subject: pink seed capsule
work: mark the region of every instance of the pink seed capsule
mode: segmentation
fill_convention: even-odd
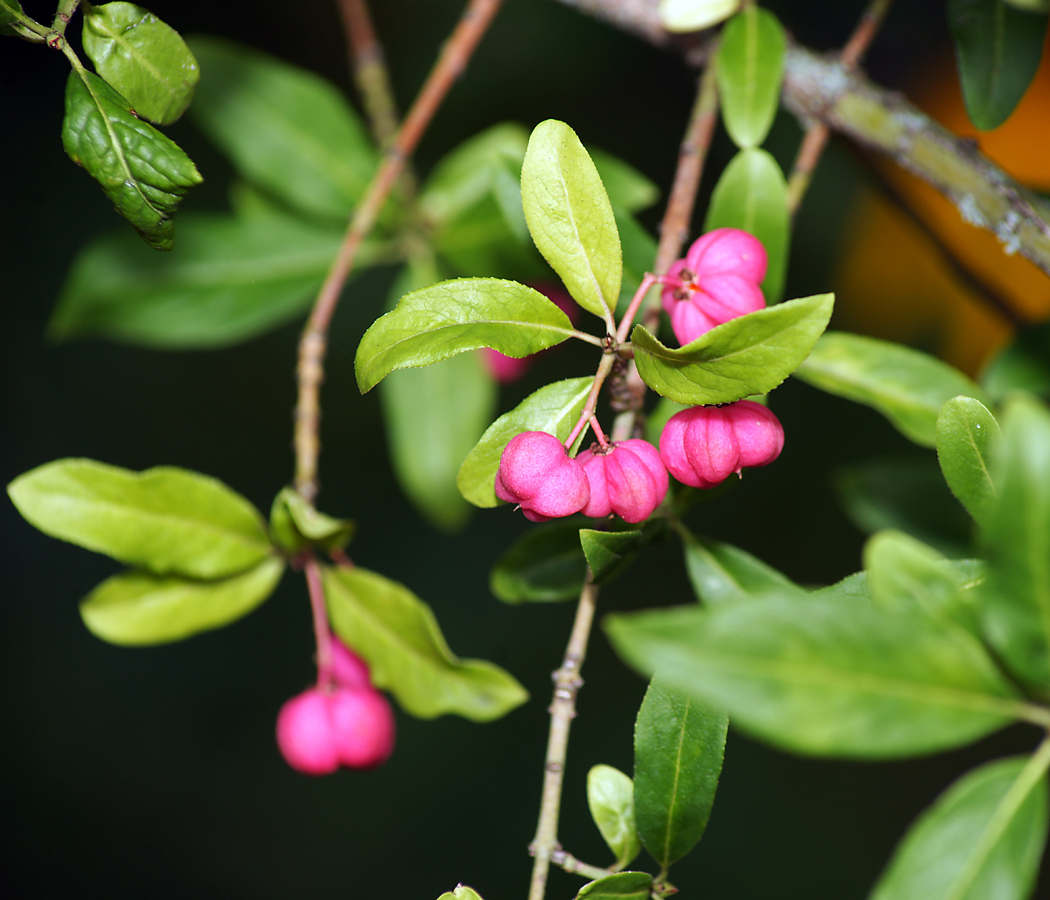
[[[339,765],[339,756],[335,743],[332,723],[327,696],[316,688],[311,688],[287,701],[282,707],[277,718],[276,732],[278,747],[286,762],[294,769],[305,774],[320,775],[335,772]]]
[[[511,440],[504,449],[495,481],[494,490],[499,499],[519,505],[526,517],[533,521],[545,521],[550,518],[568,516],[580,511],[590,499],[590,489],[587,477],[577,460],[569,457],[564,447],[557,438],[544,432],[521,433]]]
[[[648,518],[665,497],[669,484],[667,471],[655,447],[643,440],[632,439],[612,444],[604,450],[595,445],[578,455],[577,460],[586,472],[590,486],[590,500],[582,510],[585,515],[596,518],[603,518],[614,513],[629,523],[641,522]]]
[[[784,444],[784,430],[774,414],[762,405],[751,401],[742,400],[719,407],[694,407],[675,414],[666,424],[660,437],[660,455],[670,474],[682,483],[700,488],[715,487],[733,472],[740,473],[742,468],[766,466],[779,456]]]
[[[332,676],[336,685],[348,688],[371,688],[370,672],[366,662],[333,635],[331,642],[332,656]]]

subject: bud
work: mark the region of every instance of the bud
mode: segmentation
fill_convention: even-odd
[[[499,499],[519,505],[526,517],[533,521],[545,521],[550,518],[568,516],[581,510],[587,503],[590,497],[588,478],[577,460],[570,457],[561,442],[555,437],[544,432],[531,431],[519,434],[504,447],[494,486],[496,495]]]
[[[613,513],[630,523],[641,522],[648,518],[665,497],[669,483],[667,471],[656,449],[644,440],[632,439],[601,448],[596,445],[578,455],[577,460],[587,475],[590,487],[590,500],[582,510],[585,515],[596,518],[603,518]]]
[[[780,455],[784,441],[783,428],[774,414],[762,405],[751,401],[743,400],[719,407],[694,407],[675,414],[666,424],[660,437],[660,455],[670,474],[683,483],[700,488],[711,488],[722,482],[732,472],[740,473],[742,468],[768,465]]]

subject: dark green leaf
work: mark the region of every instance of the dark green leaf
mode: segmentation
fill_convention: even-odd
[[[644,547],[666,532],[666,524],[663,519],[646,522],[641,528],[616,531],[580,529],[579,538],[595,583],[600,583],[611,580],[629,566]]]
[[[653,886],[653,876],[643,872],[620,872],[591,882],[583,887],[576,896],[576,900],[648,900]]]
[[[967,112],[974,125],[981,130],[994,129],[1008,118],[1024,94],[1038,69],[1047,25],[1047,15],[1019,10],[999,0],[948,0],[948,15]]]
[[[286,487],[279,492],[271,508],[270,529],[275,542],[291,553],[296,553],[308,546],[316,546],[326,550],[345,547],[356,533],[356,524],[350,520],[335,519],[317,511],[294,489]]]
[[[773,157],[764,150],[753,148],[739,151],[722,173],[712,195],[704,226],[704,232],[723,227],[734,227],[748,232],[760,240],[768,253],[768,270],[762,286],[768,304],[776,303],[782,294],[787,268],[790,231],[790,221],[787,209],[787,187],[782,171]]]
[[[1045,751],[1040,758],[1017,757],[993,761],[969,772],[949,787],[909,830],[874,889],[870,900],[1022,900],[1031,897],[1047,835],[1047,794]]]
[[[644,846],[664,870],[691,850],[701,838],[710,815],[722,767],[728,722],[726,714],[705,709],[658,673],[651,681],[637,717],[635,729],[635,814],[638,831]]]
[[[978,594],[987,637],[1012,671],[1026,681],[1044,688],[1050,687],[1050,413],[1036,401],[1020,397],[1008,404],[1003,416],[1003,435],[998,447],[994,472],[998,495],[990,507],[981,532],[981,542],[989,561],[988,580]]]
[[[123,573],[104,581],[81,602],[80,613],[88,629],[99,638],[114,644],[135,646],[152,645],[180,640],[205,631],[225,626],[248,614],[268,598],[276,587],[284,568],[283,560],[271,557],[244,573],[217,580],[194,580],[170,576],[161,576],[139,570]]]
[[[577,525],[556,523],[529,530],[497,562],[491,572],[490,587],[495,597],[507,603],[546,602],[574,599],[580,595],[586,576],[587,563],[580,545],[580,533]]]
[[[709,605],[743,599],[773,590],[788,594],[792,593],[803,594],[803,590],[781,573],[745,551],[732,545],[686,533],[683,542],[687,572],[698,600]]]
[[[1050,322],[1026,328],[1016,335],[1014,341],[993,357],[981,374],[980,383],[991,398],[999,404],[1013,391],[1023,391],[1045,397],[1050,395]]]
[[[652,206],[660,196],[659,188],[649,179],[632,166],[609,153],[591,147],[589,154],[596,169],[614,210],[621,210],[628,213],[634,213]],[[653,265],[650,260],[649,269]]]
[[[765,140],[778,108],[786,43],[783,30],[775,15],[754,5],[748,5],[723,28],[716,59],[716,71],[721,109],[726,128],[733,141],[741,148],[757,147]]]
[[[315,74],[249,48],[215,38],[196,37],[189,42],[200,63],[203,76],[190,111],[194,123],[229,156],[238,172],[247,180],[263,188],[296,210],[343,223],[373,177],[378,156],[361,121],[343,95],[335,87]]]
[[[620,291],[622,264],[620,243],[611,205],[595,166],[572,129],[557,120],[548,120],[536,126],[530,138],[522,169],[521,188],[525,218],[537,248],[562,280],[571,295],[582,307],[599,316],[604,316],[615,307]]]
[[[133,225],[146,243],[157,249],[170,250],[174,240],[173,216],[186,191],[203,180],[192,161],[175,143],[132,113],[130,104],[103,80],[91,72],[71,72],[67,82],[62,137],[65,152],[98,182],[119,213]]]
[[[818,340],[812,352],[796,372],[797,377],[819,389],[870,406],[886,416],[897,429],[912,441],[923,446],[934,448],[937,417],[943,405],[949,400],[960,395],[985,401],[983,391],[961,372],[927,354],[890,342],[839,332],[828,332]]]
[[[635,824],[634,809],[634,786],[631,778],[616,768],[606,765],[596,765],[589,771],[587,781],[587,799],[591,816],[616,859],[617,867],[622,868],[630,863],[640,853],[641,845]]]
[[[139,473],[86,459],[66,459],[48,463],[20,476],[8,485],[8,493],[21,514],[35,527],[49,535],[160,574],[174,574],[194,578],[217,578],[239,573],[264,561],[272,551],[260,513],[246,500],[216,479],[178,468],[157,467]]]
[[[460,491],[465,499],[477,506],[485,508],[499,505],[494,493],[494,483],[503,449],[512,438],[525,431],[545,431],[564,441],[578,420],[594,380],[589,376],[552,383],[534,392],[514,409],[498,418],[485,432],[480,440],[464,461],[457,479]]]
[[[521,358],[561,342],[572,333],[572,325],[566,314],[540,292],[516,282],[490,278],[472,278],[447,281],[415,291],[402,298],[396,309],[379,318],[366,332],[359,345],[355,362],[358,386],[364,394],[391,372],[402,368],[423,366],[443,360],[465,351],[489,347],[509,356]]]
[[[607,618],[606,628],[617,652],[644,674],[658,670],[666,681],[711,707],[727,709],[734,725],[781,748],[813,755],[862,758],[890,758],[929,753],[968,743],[1023,716],[1027,709],[990,659],[975,645],[947,636],[927,616],[891,613],[856,598],[846,583],[805,598],[771,595],[744,603],[727,603],[707,609],[687,607]]]
[[[179,33],[144,8],[128,2],[111,2],[100,5],[84,4],[83,47],[99,74],[128,100],[138,115],[160,124],[170,124],[179,118],[190,103],[200,74],[197,62]]]
[[[180,222],[179,252],[159,257],[120,233],[104,237],[90,244],[75,261],[49,326],[50,335],[59,339],[94,336],[150,346],[180,349],[229,345],[263,333],[303,313],[316,294],[340,242],[339,232],[309,225],[291,217],[261,216],[240,219],[221,215],[185,215]]]
[[[725,322],[680,349],[667,348],[641,325],[635,326],[631,339],[640,376],[656,393],[687,405],[705,405],[730,402],[755,394],[765,394],[777,386],[805,360],[830,319],[834,295],[826,294],[781,303]]]
[[[390,691],[407,712],[424,720],[452,712],[474,721],[490,721],[504,715],[527,700],[527,692],[511,675],[492,663],[479,660],[460,660],[451,653],[430,608],[401,584],[361,568],[337,569],[325,567],[323,575],[330,619],[334,632],[368,662],[373,684]]]
[[[32,42],[41,43],[45,41],[46,28],[36,23],[25,14],[18,0],[0,0],[0,35],[10,35],[17,36]]]
[[[936,422],[936,437],[938,457],[944,477],[951,490],[976,521],[983,521],[996,495],[990,472],[990,456],[1000,436],[998,423],[986,407],[977,400],[969,397],[958,397],[950,400],[942,407]]]

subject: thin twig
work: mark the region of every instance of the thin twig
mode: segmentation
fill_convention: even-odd
[[[344,285],[363,241],[372,228],[390,192],[438,108],[454,82],[464,70],[470,57],[501,5],[501,0],[469,0],[465,10],[400,128],[349,225],[342,244],[319,293],[301,339],[297,374],[299,390],[295,419],[295,488],[306,501],[313,504],[317,494],[317,464],[319,452],[319,392],[322,381],[328,328]]]
[[[530,884],[528,900],[543,900],[552,856],[560,849],[557,839],[558,822],[568,740],[571,723],[576,714],[575,702],[578,691],[583,683],[580,673],[584,661],[599,588],[588,581],[582,589],[570,638],[561,667],[554,674],[554,693],[550,709],[551,723],[548,741],[540,812],[537,830],[529,849],[535,859]]]
[[[352,72],[374,136],[381,147],[395,138],[399,122],[399,115],[386,64],[382,46],[377,39],[366,0],[339,0],[339,7],[347,36],[347,43],[350,51]]]
[[[572,874],[580,875],[592,880],[596,880],[616,873],[615,869],[599,867],[585,863],[563,850],[558,849],[551,853],[551,863]]]
[[[324,588],[320,566],[313,554],[306,556],[303,564],[311,605],[316,644],[317,684],[321,690],[330,689],[333,683],[333,665],[332,636],[329,628]]]

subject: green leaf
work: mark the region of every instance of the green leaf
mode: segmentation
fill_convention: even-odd
[[[703,708],[691,697],[658,674],[651,681],[638,714],[635,727],[635,767],[634,788],[636,824],[643,844],[663,870],[692,850],[703,834],[709,818],[722,768],[728,721],[726,714]]]
[[[575,900],[648,900],[653,886],[653,876],[643,872],[621,872],[601,878],[584,886],[577,894]]]
[[[1020,10],[999,0],[948,0],[948,15],[965,103],[970,119],[979,130],[994,129],[1008,118],[1027,89],[1038,69],[1047,23],[1047,15]]]
[[[173,576],[162,576],[139,570],[122,573],[103,582],[81,602],[80,613],[88,629],[98,637],[113,644],[133,646],[153,645],[180,640],[202,632],[225,626],[248,614],[268,598],[276,587],[284,568],[284,560],[271,557],[243,573],[219,580],[194,580]]]
[[[169,124],[177,120],[189,105],[200,74],[197,61],[178,32],[144,8],[128,2],[111,2],[96,6],[85,3],[82,39],[85,52],[94,64],[98,74],[126,98],[138,115],[158,124]]]
[[[711,605],[744,599],[775,590],[785,594],[804,594],[803,590],[782,574],[747,552],[732,545],[697,536],[686,531],[683,542],[687,572],[697,598],[704,604]]]
[[[523,208],[529,230],[538,249],[564,283],[570,294],[584,309],[604,318],[615,307],[620,291],[622,268],[621,248],[611,205],[594,164],[571,128],[558,120],[546,120],[538,125],[531,135],[522,168],[521,185]]]
[[[361,568],[337,569],[323,568],[323,577],[330,619],[334,632],[368,662],[373,683],[378,687],[389,690],[408,713],[427,720],[450,712],[475,721],[492,721],[526,701],[528,694],[512,676],[491,662],[458,659],[450,651],[430,608],[403,585]]]
[[[371,180],[379,160],[365,128],[343,94],[319,76],[255,50],[215,38],[196,37],[189,41],[203,74],[190,114],[193,121],[231,160],[240,175],[294,208],[307,214],[343,223]]]
[[[980,383],[989,396],[997,403],[1003,402],[1012,391],[1023,391],[1046,398],[1050,393],[1050,322],[1025,328],[1016,335],[1013,341],[992,358],[980,375]]]
[[[172,574],[195,578],[217,578],[242,572],[263,562],[272,552],[261,516],[249,502],[216,479],[182,469],[160,466],[139,473],[86,459],[63,459],[37,467],[8,484],[8,493],[21,514],[43,533],[159,574]]]
[[[859,599],[851,582],[805,597],[769,595],[743,603],[720,604],[709,609],[686,607],[607,618],[605,627],[616,650],[627,662],[646,674],[658,670],[663,679],[707,705],[727,710],[735,726],[778,747],[804,754],[872,759],[911,756],[964,745],[1009,723],[1025,713],[1014,689],[976,644],[957,641],[923,615],[892,613]]]
[[[503,602],[515,604],[527,602],[548,602],[574,599],[580,595],[587,572],[587,563],[581,548],[578,526],[564,523],[556,523],[531,529],[510,548],[496,563],[491,572],[490,587],[494,595]]]
[[[755,394],[765,394],[780,384],[804,361],[830,320],[834,295],[825,294],[790,301],[730,320],[712,329],[680,349],[667,348],[641,325],[634,326],[631,340],[639,373],[647,385],[662,396],[686,405],[706,405],[731,402]]]
[[[1001,435],[997,421],[984,405],[972,397],[957,397],[945,403],[938,415],[935,433],[938,457],[945,480],[953,493],[976,521],[983,521],[994,501],[995,491],[990,472],[990,456]]]
[[[130,104],[97,75],[82,70],[71,72],[67,81],[62,136],[65,153],[98,182],[119,213],[133,225],[147,244],[156,249],[171,250],[174,240],[173,216],[183,196],[202,179],[192,161],[175,143],[132,113]]]
[[[659,9],[660,22],[667,31],[676,32],[689,32],[708,28],[721,22],[733,15],[741,7],[741,0],[660,0]]]
[[[580,416],[593,382],[590,376],[556,382],[537,390],[511,411],[500,416],[485,432],[463,462],[457,480],[460,492],[470,503],[483,508],[495,507],[499,504],[494,491],[494,483],[503,449],[512,438],[525,431],[545,431],[565,441]]]
[[[472,889],[461,884],[452,891],[443,893],[437,900],[482,900],[481,896]]]
[[[1050,0],[1004,0],[1004,2],[1020,10],[1028,10],[1034,12],[1045,12],[1050,11]]]
[[[768,270],[762,286],[768,304],[776,303],[782,294],[787,268],[790,231],[790,219],[787,208],[787,185],[782,171],[774,158],[763,149],[751,148],[739,151],[723,171],[713,192],[704,225],[704,232],[723,227],[732,227],[747,231],[762,242],[768,257]]]
[[[960,395],[986,401],[981,389],[958,370],[922,352],[889,342],[841,332],[828,332],[818,340],[812,352],[796,373],[797,377],[819,389],[871,407],[883,414],[898,430],[915,443],[929,447],[935,447],[937,415],[947,401]]]
[[[1047,834],[1047,801],[1046,758],[1015,757],[993,761],[967,773],[946,790],[908,831],[873,891],[871,900],[1024,900],[1032,895]]]
[[[628,163],[606,152],[590,147],[589,154],[613,208],[628,213],[634,213],[652,206],[659,199],[660,193],[659,188],[649,179]]]
[[[640,851],[641,845],[635,824],[634,809],[634,786],[631,778],[616,768],[606,765],[596,765],[590,769],[587,779],[587,800],[591,815],[603,838],[616,858],[616,867],[623,868],[636,858]]]
[[[1025,681],[1045,688],[1050,687],[1050,412],[1033,399],[1019,398],[1008,404],[1003,415],[1003,435],[998,447],[994,471],[998,494],[981,527],[981,542],[988,560],[988,580],[979,593],[985,634],[1011,670]]]
[[[355,362],[358,386],[364,394],[395,369],[430,365],[468,350],[490,347],[510,357],[521,358],[564,341],[572,332],[572,324],[565,313],[540,292],[516,282],[490,278],[471,278],[446,281],[413,292],[403,297],[396,308],[373,323],[360,341]]]
[[[646,522],[641,528],[618,531],[587,529],[579,529],[579,539],[595,583],[607,582],[618,575],[631,564],[642,549],[654,540],[666,534],[666,521],[661,519]]]
[[[8,35],[17,36],[32,42],[41,43],[45,42],[46,27],[39,24],[25,14],[18,0],[0,0],[0,35]]]
[[[296,553],[307,547],[315,546],[327,550],[344,548],[352,539],[356,531],[356,524],[351,520],[336,519],[319,512],[306,502],[300,494],[292,488],[286,487],[281,490],[273,502],[270,519],[270,530],[275,542],[290,553]]]
[[[757,147],[765,140],[778,109],[786,42],[783,30],[775,15],[754,5],[748,5],[723,28],[715,63],[720,105],[726,128],[733,141],[741,148]]]
[[[50,336],[59,339],[94,336],[154,347],[178,349],[218,347],[240,342],[272,329],[302,314],[315,296],[341,240],[340,232],[316,227],[287,216],[258,216],[246,218],[190,213],[180,220],[179,253],[162,256],[148,252],[128,235],[112,234],[90,243],[75,260],[48,328]]]

